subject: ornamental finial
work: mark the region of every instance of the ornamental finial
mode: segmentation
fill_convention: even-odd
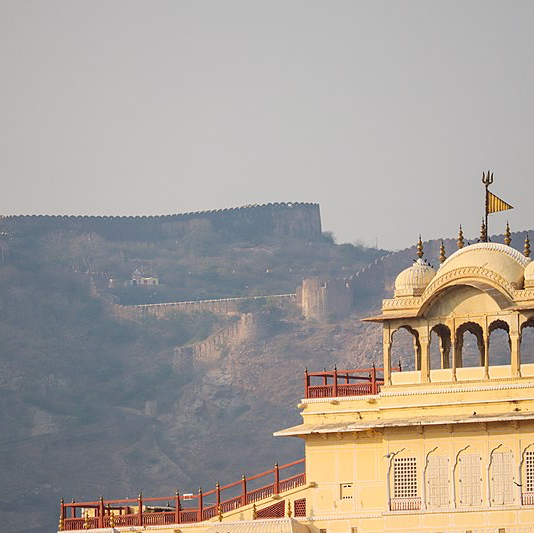
[[[528,234],[527,234],[525,239],[524,250],[524,254],[527,258],[530,257],[530,242]]]
[[[423,246],[421,235],[419,236],[419,240],[416,247],[417,251],[417,255],[420,260],[423,256],[424,255]]]
[[[58,529],[58,531],[64,531],[64,520],[62,514],[60,514]]]
[[[443,240],[441,240],[439,256],[439,260],[442,265],[444,263],[446,259],[444,243]]]
[[[253,504],[252,515],[252,519],[255,520],[257,519],[257,508],[255,503]]]
[[[115,526],[115,518],[114,511],[111,510],[110,513],[110,517],[109,524],[110,528],[114,528]]]
[[[464,237],[462,227],[460,224],[459,230],[459,234],[457,244],[459,249],[462,249],[464,246]]]
[[[287,514],[288,518],[291,518],[292,516],[291,500],[288,499],[287,508]]]
[[[482,222],[480,236],[480,241],[483,242],[487,242],[487,229],[483,219]]]
[[[88,529],[90,529],[89,513],[87,509],[85,512],[85,516],[83,528],[87,530]]]
[[[506,244],[504,245],[510,246],[511,242],[512,242],[510,229],[508,221],[507,221],[506,225],[504,243]]]
[[[222,507],[219,503],[218,508],[218,518],[219,522],[222,522],[223,518],[223,514]]]

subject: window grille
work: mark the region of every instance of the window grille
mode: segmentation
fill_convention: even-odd
[[[353,489],[353,484],[351,483],[342,483],[340,486],[340,499],[342,500],[346,500],[353,499],[354,490]]]
[[[282,500],[268,507],[261,509],[257,511],[257,519],[266,518],[283,518],[285,515],[285,502],[286,501]]]
[[[448,507],[450,503],[449,494],[449,459],[444,456],[430,456],[428,462],[426,478],[428,488],[427,492],[428,506],[433,508],[444,507]]]
[[[463,454],[459,460],[459,473],[460,495],[460,504],[463,506],[478,506],[482,504],[481,491],[481,484],[482,480],[481,475],[481,457],[477,454]]]
[[[306,498],[302,498],[294,501],[294,516],[297,517],[306,517]]]
[[[394,459],[394,498],[408,498],[417,496],[417,474],[416,457],[403,457]]]
[[[513,456],[511,452],[496,452],[492,454],[492,475],[491,479],[492,483],[492,504],[499,505],[504,505],[513,503]]]
[[[527,489],[526,487],[527,492],[534,492],[534,451],[526,451],[526,481]]]

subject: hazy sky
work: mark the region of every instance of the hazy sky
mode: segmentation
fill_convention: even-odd
[[[315,201],[321,204],[324,229],[333,231],[341,242],[361,240],[387,248],[402,248],[415,242],[420,231],[425,239],[455,235],[461,221],[468,237],[477,234],[483,209],[482,170],[495,171],[493,191],[517,208],[505,214],[493,215],[490,232],[500,232],[508,218],[513,229],[534,228],[534,2],[446,1],[408,1],[218,0],[208,1],[62,0],[0,0],[0,213],[115,214],[162,214],[277,201]]]

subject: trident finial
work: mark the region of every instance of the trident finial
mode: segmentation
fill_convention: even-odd
[[[504,243],[506,244],[504,245],[510,246],[511,241],[512,242],[510,229],[508,221],[507,221],[506,225]]]
[[[442,265],[444,263],[446,259],[444,243],[442,239],[441,242],[440,247],[439,260]]]
[[[487,229],[483,219],[482,222],[481,227],[480,240],[483,242],[487,242]]]
[[[524,250],[524,254],[527,258],[530,257],[530,242],[528,234],[527,234],[525,239]]]
[[[462,249],[464,246],[464,237],[462,227],[460,224],[459,230],[459,234],[457,244],[459,249]]]
[[[490,174],[490,173],[489,169],[487,173],[484,173],[483,171],[482,180],[483,184],[487,187],[493,183],[493,173]]]
[[[417,249],[417,255],[420,260],[423,256],[424,255],[423,246],[421,235],[420,234],[419,239],[416,249]]]

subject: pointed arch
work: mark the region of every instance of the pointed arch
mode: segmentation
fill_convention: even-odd
[[[478,449],[471,445],[467,445],[456,454],[453,472],[453,499],[455,508],[480,506],[482,502],[482,457]]]
[[[504,364],[506,365],[511,364],[511,350],[510,327],[506,320],[498,319],[490,323],[488,327],[488,340],[487,342],[488,352],[486,356],[490,365],[492,364],[492,360],[491,356],[492,352],[491,348],[492,344],[492,335],[493,333],[493,345],[497,347],[497,351],[496,356],[501,355],[503,360],[498,364]],[[507,350],[507,354],[503,353],[503,350]]]
[[[404,370],[421,370],[421,345],[419,339],[419,335],[418,331],[407,324],[404,324],[399,326],[391,332],[391,353],[392,361],[396,362],[399,361],[399,366]],[[412,337],[414,359],[407,358],[401,350],[399,353],[399,336],[397,336],[397,343],[395,343],[395,335],[402,330],[407,331]]]
[[[430,357],[430,369],[432,370],[440,368],[442,369],[451,368],[450,352],[451,348],[451,332],[448,326],[440,323],[433,326],[430,331],[430,348],[431,352]],[[439,364],[435,356],[436,354],[432,347],[436,338],[438,342],[439,352]]]
[[[531,317],[521,324],[520,333],[520,340],[521,360],[521,364],[525,364],[534,363],[534,317]]]
[[[457,356],[456,367],[459,368],[469,366],[485,366],[485,354],[484,333],[481,325],[472,321],[467,321],[457,327],[455,336],[456,346],[456,358]],[[478,349],[478,364],[465,364],[473,362],[470,357],[465,357],[464,350],[464,336],[466,332],[474,335]]]
[[[424,508],[434,509],[449,507],[451,502],[450,487],[450,456],[439,445],[426,454],[423,475],[422,489]]]
[[[515,499],[514,494],[514,455],[511,449],[503,444],[500,444],[490,452],[489,461],[487,467],[487,499],[490,506],[496,506],[509,505],[513,504]]]

